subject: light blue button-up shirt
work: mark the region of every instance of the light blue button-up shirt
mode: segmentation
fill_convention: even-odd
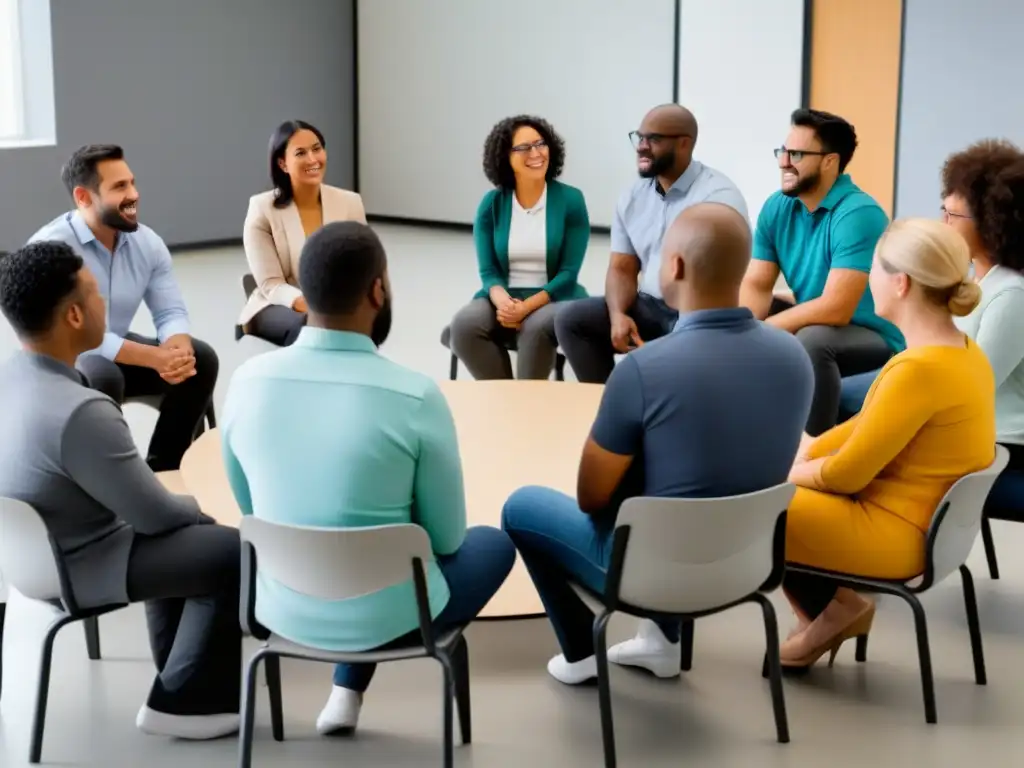
[[[659,276],[663,238],[668,227],[683,210],[696,204],[710,202],[726,204],[748,219],[747,204],[737,186],[725,175],[693,159],[686,170],[663,195],[655,179],[640,179],[621,197],[617,205],[611,229],[611,252],[633,255],[639,259],[642,271],[640,291],[656,298],[662,298]]]
[[[435,554],[453,554],[461,544],[467,527],[460,456],[453,419],[445,398],[433,380],[380,356],[368,336],[306,327],[292,346],[248,360],[232,377],[222,420],[222,448],[229,481],[242,512],[279,523],[330,528],[360,527],[414,522],[427,530]],[[265,577],[257,584],[256,618],[274,632],[295,642],[336,650],[367,650],[395,639],[419,627],[412,581],[339,602],[303,596]],[[435,562],[426,568],[431,613],[435,618],[450,598],[449,588]]]
[[[112,361],[117,356],[141,303],[145,302],[151,313],[160,343],[173,336],[190,333],[189,317],[180,289],[173,275],[171,255],[163,240],[151,229],[141,224],[135,232],[118,234],[113,254],[99,241],[77,211],[62,215],[43,227],[30,238],[30,242],[43,241],[61,241],[72,247],[83,259],[86,265],[96,278],[107,308],[107,331],[100,347],[87,354],[98,354]]]

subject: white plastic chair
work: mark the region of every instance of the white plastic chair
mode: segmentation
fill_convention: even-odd
[[[574,588],[599,600],[605,606],[593,625],[606,768],[615,767],[616,759],[605,631],[612,613],[621,612],[647,619],[684,620],[684,668],[690,668],[685,655],[692,650],[692,621],[751,601],[762,607],[766,636],[767,673],[770,683],[778,742],[787,744],[789,736],[782,685],[777,618],[772,604],[765,595],[781,586],[784,567],[786,510],[796,489],[788,483],[740,496],[704,499],[634,498],[625,501],[618,512],[604,594],[596,594],[575,583]]]
[[[283,657],[335,663],[377,663],[427,657],[437,660],[443,668],[444,766],[450,768],[453,763],[453,696],[458,706],[462,743],[471,742],[471,724],[468,650],[461,626],[435,637],[432,628],[424,565],[434,560],[428,536],[421,527],[411,524],[339,529],[283,525],[246,515],[241,521],[242,567],[240,616],[243,629],[263,643],[247,664],[243,697],[239,763],[242,768],[251,766],[257,668],[265,658],[274,740],[284,741],[279,661]],[[255,617],[256,573],[299,594],[323,600],[343,600],[372,593],[413,579],[421,642],[404,647],[360,652],[339,652],[299,645],[276,635],[271,628],[263,627]]]
[[[53,644],[58,631],[68,624],[80,620],[86,621],[86,641],[90,643],[90,625],[96,631],[95,617],[125,606],[120,604],[85,610],[79,609],[73,595],[61,556],[52,540],[42,519],[33,507],[24,502],[7,498],[0,498],[0,566],[9,585],[27,598],[49,605],[53,612],[53,617],[44,637],[30,744],[29,763],[40,763],[47,703]],[[98,633],[96,639],[98,650]]]
[[[993,484],[1008,462],[1010,454],[1003,446],[996,446],[996,457],[987,469],[964,476],[954,484],[940,502],[930,524],[926,539],[925,568],[921,575],[909,580],[883,580],[866,578],[852,574],[813,568],[793,563],[786,564],[788,570],[827,577],[849,588],[898,596],[910,606],[914,616],[926,720],[930,724],[937,723],[937,711],[926,615],[917,595],[926,592],[959,569],[961,577],[977,685],[987,684],[977,603],[972,574],[965,563],[982,528],[984,504]],[[856,658],[858,662],[866,662],[867,636],[857,637]]]

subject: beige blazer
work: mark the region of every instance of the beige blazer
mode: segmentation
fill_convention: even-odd
[[[274,207],[274,191],[268,191],[253,196],[250,201],[243,231],[243,244],[249,268],[257,283],[257,289],[250,297],[239,319],[239,325],[245,325],[260,311],[270,305],[290,307],[302,294],[298,284],[299,263],[301,251],[306,239],[298,211],[294,202],[281,209]],[[323,223],[351,220],[366,222],[364,206],[360,194],[324,184],[321,188]]]

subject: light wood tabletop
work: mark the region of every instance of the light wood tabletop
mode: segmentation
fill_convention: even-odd
[[[603,388],[599,385],[549,381],[445,381],[440,385],[449,403],[456,425],[463,468],[469,525],[500,526],[501,509],[509,494],[525,485],[544,485],[575,495],[576,475],[582,448],[596,414]],[[219,431],[213,429],[204,433],[187,452],[181,465],[180,482],[198,501],[203,510],[223,524],[237,526],[241,515],[229,486],[221,457]],[[542,605],[523,565],[518,559],[511,575],[480,616],[484,617],[507,617],[542,614]],[[170,472],[164,483],[174,490],[179,482]]]

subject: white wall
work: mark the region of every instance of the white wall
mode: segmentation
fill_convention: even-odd
[[[767,197],[780,187],[779,171],[771,150],[784,144],[791,112],[801,105],[804,0],[682,0],[680,19],[680,103],[688,107],[698,119],[699,136],[695,154],[696,158],[728,175],[743,191],[753,223]]]
[[[666,0],[520,0],[515,3],[475,0],[366,0],[358,8],[359,134],[360,189],[369,213],[446,222],[471,223],[482,195],[489,187],[481,169],[482,145],[491,126],[502,118],[524,112],[546,117],[567,142],[567,163],[561,179],[584,190],[593,225],[609,226],[618,194],[636,178],[635,154],[627,138],[649,108],[672,100],[674,1]]]

